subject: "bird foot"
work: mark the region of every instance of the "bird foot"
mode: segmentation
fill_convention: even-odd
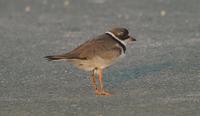
[[[97,96],[111,96],[112,94],[103,90],[96,90],[95,92]]]

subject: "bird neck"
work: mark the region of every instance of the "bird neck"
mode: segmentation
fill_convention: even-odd
[[[121,40],[111,32],[107,31],[108,32],[104,32],[113,38],[123,49],[123,50],[125,54],[126,48],[126,43],[125,42]]]

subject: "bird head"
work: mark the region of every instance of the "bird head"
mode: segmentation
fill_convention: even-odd
[[[111,33],[119,39],[124,42],[129,44],[134,42],[135,41],[137,40],[133,37],[129,35],[129,31],[125,28],[115,28],[111,29],[109,32],[108,30],[108,34],[110,32]]]

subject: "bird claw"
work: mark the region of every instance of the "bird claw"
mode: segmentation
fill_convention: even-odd
[[[97,96],[111,96],[112,94],[103,90],[96,90],[95,92]]]

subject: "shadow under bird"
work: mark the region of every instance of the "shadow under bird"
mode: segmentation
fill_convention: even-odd
[[[105,92],[103,81],[103,70],[112,64],[120,57],[125,55],[127,44],[133,43],[136,39],[130,36],[128,30],[125,28],[113,28],[113,29],[93,38],[93,39],[87,41],[71,51],[70,52],[58,55],[47,56],[44,58],[46,58],[50,61],[61,60],[65,60],[73,64],[77,67],[86,71],[90,71],[92,73],[91,78],[94,90],[96,95],[109,96],[112,94],[106,91]],[[99,83],[99,87],[97,86],[96,81],[96,76],[98,76]]]

